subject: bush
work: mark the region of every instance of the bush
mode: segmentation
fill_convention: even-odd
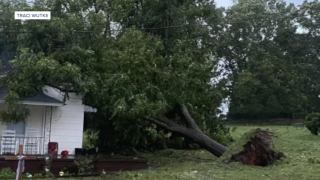
[[[312,113],[308,115],[307,115],[305,119],[306,121],[306,123],[305,124],[308,129],[312,134],[317,135],[318,135],[320,128],[320,113]]]
[[[4,179],[15,178],[16,174],[16,173],[9,168],[3,168],[0,172],[0,179]]]
[[[85,131],[83,137],[83,148],[89,148],[87,149],[95,148],[97,147],[99,140],[99,131],[96,131],[94,130],[89,129]]]
[[[75,158],[74,162],[78,170],[78,174],[84,173],[86,174],[91,173],[94,168],[93,161],[94,163],[94,158],[91,156],[79,156]]]

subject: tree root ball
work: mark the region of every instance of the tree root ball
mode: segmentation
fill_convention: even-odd
[[[244,135],[241,140],[235,144],[239,144],[228,150],[232,152],[228,152],[225,154],[229,154],[228,162],[240,162],[245,165],[262,166],[266,166],[270,165],[286,156],[281,152],[277,152],[274,147],[274,143],[275,133],[268,130],[255,129]],[[243,150],[239,145],[240,142],[243,146]],[[242,149],[242,151],[235,153],[234,152]]]

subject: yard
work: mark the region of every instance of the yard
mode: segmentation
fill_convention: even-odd
[[[214,156],[205,151],[188,151],[170,150],[160,151],[153,154],[141,154],[141,156],[145,157],[151,162],[151,168],[147,170],[127,172],[121,172],[116,175],[104,178],[85,178],[82,180],[96,180],[103,179],[126,180],[172,180],[183,179],[187,180],[191,179],[204,180],[209,180],[213,179],[218,180],[249,180],[253,179],[268,180],[304,180],[319,180],[320,176],[317,172],[320,167],[320,138],[316,136],[311,135],[309,131],[305,128],[304,129],[291,127],[287,128],[286,126],[263,126],[262,129],[269,128],[277,132],[278,132],[279,138],[276,143],[278,148],[282,150],[288,158],[285,160],[267,168],[253,167],[244,166],[239,164],[224,164],[215,160]],[[249,130],[258,127],[250,126],[238,126],[233,135],[236,140],[244,133]]]

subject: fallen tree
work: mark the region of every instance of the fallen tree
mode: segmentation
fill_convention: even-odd
[[[77,39],[78,36],[73,36],[64,30],[73,25],[64,27],[49,23],[45,27],[38,29],[57,28],[52,33],[56,35],[65,34],[60,42],[65,42],[65,48],[60,47],[55,51],[48,47],[43,47],[41,51],[36,47],[30,47],[29,42],[40,42],[37,44],[57,44],[56,40],[50,38],[46,39],[27,36],[17,39],[16,44],[23,49],[13,62],[14,71],[4,78],[3,83],[8,85],[9,93],[6,97],[6,103],[15,104],[23,97],[42,90],[43,85],[55,86],[59,92],[65,95],[65,99],[69,97],[67,93],[73,91],[84,95],[84,104],[94,107],[99,107],[98,113],[112,117],[101,118],[101,122],[112,119],[116,127],[123,127],[124,130],[133,129],[131,125],[138,119],[143,119],[167,130],[178,134],[189,139],[218,157],[222,156],[227,150],[225,146],[217,142],[201,131],[199,127],[203,128],[200,119],[208,112],[213,110],[220,105],[223,98],[222,86],[213,87],[211,82],[213,77],[212,71],[217,64],[217,59],[212,59],[213,49],[211,45],[212,40],[207,31],[196,30],[204,34],[197,35],[202,44],[208,44],[200,47],[196,41],[181,41],[188,38],[192,35],[182,31],[171,34],[178,37],[172,41],[170,47],[164,47],[163,38],[157,38],[135,28],[129,29],[125,28],[117,37],[101,35],[81,39],[78,43],[70,42],[70,39]],[[178,104],[174,111],[179,120],[165,113],[178,102],[183,102],[187,104],[191,113],[199,121],[195,121],[191,116],[185,104]],[[127,131],[122,133],[137,142],[145,134],[135,131],[130,135]],[[62,19],[60,24],[70,24],[70,19]],[[82,15],[80,11],[67,12],[76,16]],[[24,26],[24,31],[30,31],[30,26]],[[226,136],[227,132],[221,132],[222,136]],[[148,122],[140,126],[149,126]],[[194,3],[196,8],[200,3]],[[75,24],[82,23],[75,20]],[[173,52],[166,52],[171,48]],[[77,31],[84,30],[79,27]],[[204,26],[202,30],[208,30]],[[182,34],[189,36],[177,36]],[[74,3],[74,7],[79,6]]]
[[[227,148],[223,145],[212,139],[205,134],[204,134],[191,116],[187,108],[184,104],[178,104],[177,111],[178,109],[177,113],[179,116],[181,121],[180,123],[168,118],[164,116],[165,117],[157,118],[144,118],[144,119],[157,125],[169,131],[173,132],[182,136],[190,140],[199,145],[213,154],[218,157],[222,156],[227,150]]]
[[[167,130],[178,134],[190,140],[199,145],[213,154],[218,157],[222,157],[226,162],[240,162],[246,165],[263,166],[267,166],[284,157],[285,157],[283,153],[275,150],[274,147],[273,139],[276,135],[274,133],[268,130],[255,129],[247,133],[237,142],[236,142],[232,148],[228,150],[225,146],[212,139],[202,132],[191,116],[187,108],[184,104],[177,104],[176,112],[179,116],[180,122],[174,120],[167,117],[155,118],[146,118],[144,119],[155,124]]]

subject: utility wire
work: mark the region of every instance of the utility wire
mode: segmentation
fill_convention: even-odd
[[[179,29],[184,28],[201,27],[212,27],[209,25],[185,25],[181,26],[168,26],[167,28],[167,26],[152,28],[139,28],[141,29],[136,28],[132,28],[130,29],[137,30],[154,30],[171,29]],[[106,32],[102,30],[96,31],[86,31],[88,30],[81,31],[73,30],[73,32],[102,32],[100,31],[104,32]],[[105,31],[121,32],[124,30],[110,29],[112,30],[107,30]],[[99,24],[98,26],[94,25],[96,26],[90,26],[94,28],[99,27]],[[4,26],[0,26],[0,28],[8,28]],[[24,25],[20,25],[22,26],[17,26],[23,28]],[[100,28],[106,28],[104,27],[106,26],[102,27]],[[129,29],[128,26],[127,29]],[[133,24],[132,26],[134,26]]]
[[[191,25],[171,26],[167,26],[151,28],[136,28],[132,30],[136,30],[141,31],[144,30],[161,30],[174,29],[195,28],[200,28],[218,26],[216,25],[208,25],[202,24],[204,25]],[[299,19],[303,17],[306,18],[310,18],[309,15],[305,15],[301,17],[296,17],[286,16],[278,17],[277,14],[271,15],[272,14],[268,15],[264,15],[260,21],[257,22],[261,24],[265,22],[275,21],[286,20],[291,21],[295,21],[296,23],[297,19]],[[74,30],[71,32],[78,33],[89,33],[110,32],[123,32],[123,29],[111,29],[109,30],[96,30],[98,31],[92,30]],[[249,23],[253,20],[249,18],[241,18],[241,17],[235,22],[228,22],[221,25],[225,27],[235,24],[240,24]],[[96,24],[92,26],[91,27],[89,23],[87,27],[81,27],[84,28],[106,28],[106,24]],[[35,31],[5,31],[5,33],[33,33],[37,31]],[[29,25],[24,25],[20,24],[22,25],[14,25],[10,26],[10,28],[15,28],[15,26],[18,28],[22,28]],[[0,32],[4,32],[1,29],[8,28],[7,26],[0,26]],[[150,24],[155,22],[144,22],[144,24]],[[136,26],[133,24],[129,26]]]
[[[167,27],[149,28],[139,28],[141,29],[135,28],[127,28],[120,30],[120,29],[102,30],[71,30],[71,32],[76,33],[99,33],[116,32],[124,32],[124,31],[129,29],[134,31],[134,30],[138,31],[153,30],[161,30],[176,29],[180,29],[195,28],[199,28],[212,27],[209,25],[200,25],[196,26],[195,25],[191,26],[173,26]],[[0,31],[0,33],[35,33],[39,31],[14,31],[8,30],[10,31],[4,30]],[[240,24],[243,24],[243,22],[239,23]],[[231,23],[234,24],[238,24],[238,23]],[[232,24],[227,24],[230,25]],[[0,28],[1,30],[1,26]]]

